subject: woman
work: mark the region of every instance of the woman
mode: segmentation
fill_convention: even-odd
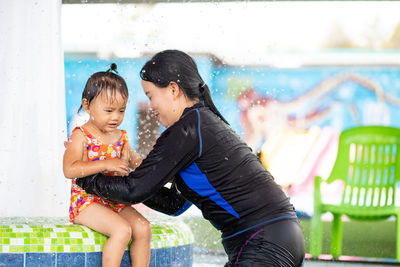
[[[195,61],[188,55],[178,50],[167,50],[157,54],[146,63],[140,73],[144,92],[150,100],[150,105],[160,122],[166,129],[157,140],[152,150],[137,169],[126,177],[115,177],[111,179],[103,174],[99,174],[78,180],[80,184],[87,192],[96,194],[103,198],[119,202],[136,203],[142,202],[154,209],[172,215],[179,215],[193,203],[202,211],[204,218],[210,221],[214,227],[222,232],[222,242],[229,260],[225,266],[301,266],[304,258],[304,242],[301,229],[293,207],[288,198],[251,150],[233,131],[214,105],[208,87],[200,76]],[[169,181],[173,181],[170,188],[164,187]]]

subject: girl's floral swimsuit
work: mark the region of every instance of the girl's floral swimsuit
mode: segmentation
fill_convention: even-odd
[[[120,158],[121,152],[125,143],[128,139],[127,136],[126,131],[121,130],[122,135],[116,143],[108,145],[109,144],[103,144],[91,135],[85,128],[81,127],[76,127],[73,131],[80,129],[85,136],[87,140],[87,156],[89,161],[106,160],[116,158]],[[101,198],[95,195],[87,193],[80,187],[76,183],[74,178],[71,185],[71,195],[69,213],[69,218],[70,222],[74,222],[77,215],[83,210],[90,205],[94,203],[98,203],[110,208],[114,211],[118,213],[127,205],[114,203],[110,201]],[[110,176],[114,176],[114,172],[105,172],[105,174]]]

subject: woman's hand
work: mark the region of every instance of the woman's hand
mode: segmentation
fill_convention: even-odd
[[[134,170],[135,169],[141,164],[142,160],[142,159],[132,147],[130,146],[129,141],[126,141],[125,146],[124,144],[124,149],[122,150],[121,159],[125,160],[129,162],[129,167]]]

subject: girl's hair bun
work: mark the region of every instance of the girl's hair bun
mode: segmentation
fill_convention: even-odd
[[[110,68],[111,70],[116,72],[117,70],[117,64],[115,63],[111,63]]]

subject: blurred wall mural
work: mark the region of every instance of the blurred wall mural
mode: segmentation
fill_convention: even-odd
[[[252,148],[255,153],[259,153],[262,161],[278,182],[292,195],[312,192],[312,183],[314,175],[320,175],[326,178],[335,159],[338,135],[345,128],[363,125],[386,125],[400,127],[400,66],[329,66],[286,68],[276,68],[257,66],[231,66],[221,64],[211,56],[194,55],[201,74],[211,89],[216,105],[234,129]],[[117,62],[119,73],[126,79],[130,95],[125,119],[121,127],[127,130],[133,144],[139,146],[144,144],[138,144],[139,126],[145,116],[138,116],[140,107],[146,107],[147,100],[140,87],[139,71],[148,58],[123,59],[119,58],[99,59],[95,57],[66,55],[65,60],[67,119],[68,130],[84,120],[84,114],[76,114],[81,102],[81,94],[87,79],[93,72],[106,70],[111,62]]]

